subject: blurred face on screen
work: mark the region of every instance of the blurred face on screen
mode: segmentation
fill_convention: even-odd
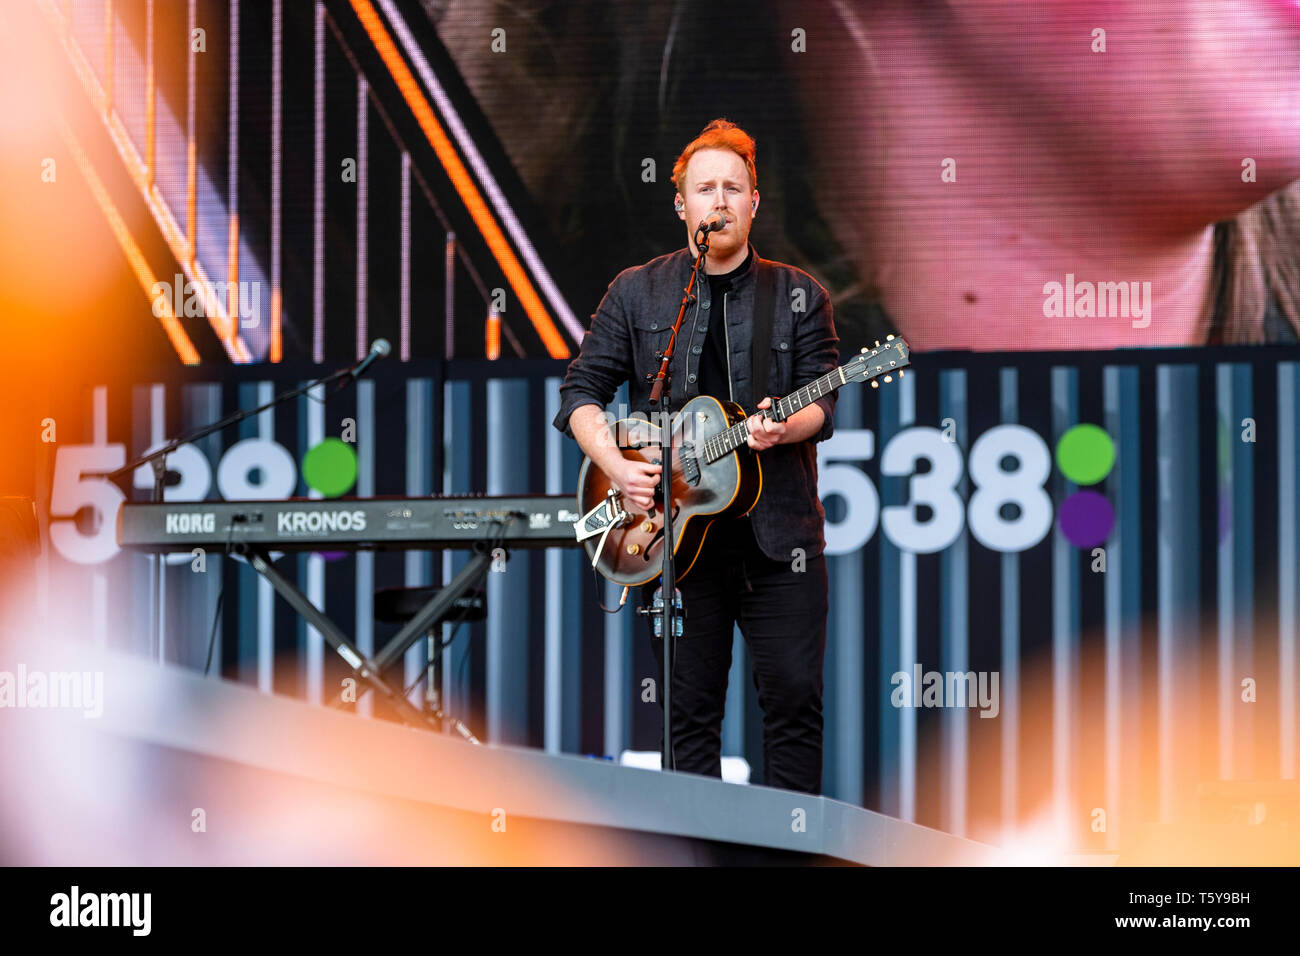
[[[724,212],[729,224],[724,229],[711,233],[709,241],[708,271],[717,272],[719,266],[734,267],[740,265],[746,255],[748,238],[758,200],[758,191],[752,189],[744,160],[736,153],[726,149],[701,149],[692,156],[685,169],[682,195],[684,207],[677,215],[686,224],[688,239],[694,252],[693,236],[698,225],[714,211]]]
[[[585,167],[568,161],[576,135],[600,163],[624,168],[695,132],[695,119],[724,112],[747,122],[764,142],[765,168],[784,207],[762,244],[830,280],[842,316],[865,316],[877,302],[914,347],[925,349],[1076,349],[1202,344],[1213,331],[1250,342],[1269,304],[1300,320],[1300,281],[1293,278],[1300,247],[1300,0],[719,0],[705,5],[652,0],[629,6],[574,0],[550,6],[563,24],[545,45],[567,68],[547,73],[505,71],[460,43],[454,55],[474,70],[470,85],[493,96],[493,117],[555,221],[569,226]],[[692,155],[691,180],[714,179],[711,194],[680,184],[687,237],[720,200],[736,223],[711,239],[714,252],[744,250],[749,189],[720,186],[705,164],[724,163],[742,180],[740,159],[724,149]],[[465,0],[448,6],[443,24],[451,35],[469,37],[509,9],[485,0]],[[657,238],[635,228],[625,243],[605,243],[606,271],[659,250]],[[629,192],[628,209],[659,200]],[[539,123],[574,135],[536,136]],[[611,45],[637,53],[608,61]],[[715,36],[728,39],[727,56],[717,57]],[[590,98],[592,76],[608,91]]]
[[[1300,0],[1167,0],[1145,3],[1087,0],[1032,2],[1028,0],[958,0],[947,5],[947,39],[938,45],[959,59],[952,69],[1025,116],[1028,127],[1050,135],[1050,140],[1025,144],[1040,156],[1051,149],[1086,152],[1098,165],[1098,174],[1141,183],[1165,193],[1192,189],[1228,214],[1249,198],[1240,177],[1243,159],[1250,156],[1275,188],[1300,177]]]
[[[1235,217],[1300,177],[1300,0],[1189,0],[1130,4],[1108,0],[888,0],[871,6],[836,2],[811,6],[808,35],[819,40],[819,58],[796,59],[824,215],[895,322],[917,348],[1046,349],[1200,344],[1207,333],[1214,255],[1212,224]]]

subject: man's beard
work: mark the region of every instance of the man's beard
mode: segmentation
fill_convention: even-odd
[[[721,258],[729,256],[746,247],[748,237],[715,235],[711,240],[709,254],[710,258]]]

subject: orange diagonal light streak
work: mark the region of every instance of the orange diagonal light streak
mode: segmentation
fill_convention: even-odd
[[[570,351],[500,229],[472,178],[369,0],[350,0],[351,5],[396,83],[400,91],[466,207],[551,356],[555,358],[568,358]]]
[[[225,304],[216,297],[211,282],[195,254],[192,214],[189,223],[190,236],[185,235],[155,183],[151,179],[146,162],[137,149],[119,114],[112,108],[109,98],[76,40],[72,35],[66,15],[55,7],[52,0],[35,0],[54,25],[59,38],[79,80],[98,113],[127,171],[153,216],[166,242],[187,278],[203,293],[205,311],[209,322],[233,362],[243,364],[253,359],[239,331],[235,318],[225,315]],[[190,213],[193,212],[193,169],[195,144],[191,138],[188,144],[190,167]]]
[[[181,360],[188,365],[198,365],[200,357],[190,338],[175,315],[166,297],[155,298],[153,289],[157,280],[144,255],[73,133],[60,119],[59,126],[61,134],[121,246],[149,301],[162,304],[162,314],[158,319]]]

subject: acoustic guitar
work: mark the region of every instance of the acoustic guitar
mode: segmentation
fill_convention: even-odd
[[[689,573],[703,545],[709,527],[714,521],[749,514],[759,499],[762,486],[761,456],[741,453],[746,448],[749,435],[746,412],[736,403],[699,395],[687,402],[671,421],[671,470],[675,572],[678,581]],[[664,501],[657,485],[653,510],[647,514],[625,502],[606,474],[587,457],[580,468],[577,494],[579,519],[573,524],[577,540],[583,544],[596,570],[613,583],[627,587],[645,584],[660,575],[662,567]],[[776,401],[759,413],[774,421],[783,421],[817,399],[849,383],[867,381],[878,388],[880,378],[889,383],[910,364],[908,345],[900,338],[889,336],[885,345],[863,350],[853,360]],[[613,423],[617,444],[624,457],[660,463],[664,428],[645,419],[629,418]]]

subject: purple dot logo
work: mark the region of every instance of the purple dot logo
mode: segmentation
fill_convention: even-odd
[[[1111,437],[1100,427],[1090,424],[1079,424],[1066,431],[1059,440],[1056,449],[1056,460],[1059,469],[1069,480],[1079,485],[1092,485],[1100,482],[1113,470],[1115,450]],[[1114,508],[1105,496],[1093,490],[1079,490],[1070,495],[1062,504],[1058,513],[1059,526],[1066,539],[1078,548],[1090,549],[1104,542],[1114,526],[1115,518]]]

